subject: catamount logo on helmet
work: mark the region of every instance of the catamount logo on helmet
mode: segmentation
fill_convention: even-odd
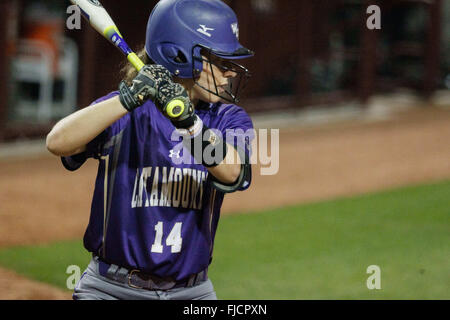
[[[231,26],[231,27],[233,34],[235,34],[236,37],[239,41],[239,29],[237,21],[236,23],[232,23]]]
[[[97,0],[89,0],[87,1],[94,5],[100,7],[102,7],[101,3]]]

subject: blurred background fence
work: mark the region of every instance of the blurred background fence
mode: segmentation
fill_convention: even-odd
[[[256,52],[256,57],[243,62],[252,72],[253,76],[241,105],[251,113],[262,111],[288,109],[327,104],[331,106],[344,101],[358,101],[362,107],[373,94],[393,92],[399,88],[406,88],[425,99],[438,90],[450,88],[450,0],[331,0],[228,0],[228,4],[235,10],[239,18],[241,42]],[[0,142],[26,138],[43,138],[57,120],[115,89],[121,77],[119,71],[126,61],[121,54],[83,21],[80,30],[67,28],[69,0],[1,0],[0,6]],[[144,46],[146,24],[150,12],[157,1],[128,0],[124,1],[102,0],[103,4],[108,10],[131,47],[138,51]],[[378,5],[381,10],[381,30],[371,30],[366,27],[366,21],[370,15],[365,11],[369,5]]]

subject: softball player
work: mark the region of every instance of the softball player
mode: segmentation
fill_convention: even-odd
[[[64,166],[69,170],[76,170],[89,158],[99,159],[99,164],[89,222],[84,238],[84,246],[94,256],[74,290],[73,299],[216,299],[216,294],[207,274],[212,258],[214,238],[225,193],[248,189],[251,178],[251,168],[249,162],[252,121],[243,109],[235,105],[240,89],[249,77],[249,72],[234,60],[251,57],[254,53],[240,45],[238,38],[239,29],[235,12],[220,0],[162,0],[154,8],[148,21],[144,58],[146,65],[139,73],[130,73],[119,85],[119,90],[97,100],[93,104],[70,115],[58,122],[46,138],[49,151],[61,157]],[[175,111],[167,109],[174,97],[184,102],[185,108]],[[233,164],[225,159],[235,159]]]

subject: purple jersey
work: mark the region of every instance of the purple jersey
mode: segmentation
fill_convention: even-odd
[[[168,119],[164,117],[150,100],[140,107],[118,120],[87,145],[86,156],[100,160],[92,203],[90,219],[84,238],[84,244],[87,250],[98,255],[106,261],[131,269],[136,269],[162,277],[170,276],[178,280],[183,279],[208,267],[212,258],[213,244],[224,194],[212,187],[212,177],[203,165],[195,163],[192,158],[191,164],[173,164],[181,156],[176,147],[182,141],[172,141],[172,135],[175,128]],[[241,129],[244,133],[253,129],[252,121],[243,109],[235,105],[218,103],[209,105],[205,103],[195,111],[207,127],[220,130],[225,140],[226,129]],[[68,168],[78,169],[80,160],[75,157],[67,157],[63,160]],[[97,103],[117,95],[116,91],[94,102]],[[244,145],[246,155],[250,153],[249,140]],[[247,189],[251,182],[249,177],[241,189]]]

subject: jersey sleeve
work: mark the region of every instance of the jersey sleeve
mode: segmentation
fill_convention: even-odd
[[[233,146],[236,150],[243,164],[244,172],[243,182],[238,190],[241,191],[248,189],[251,183],[251,174],[252,176],[250,159],[252,154],[252,142],[255,137],[255,130],[251,119],[244,109],[233,105],[230,109],[224,111],[223,117],[221,123],[220,129],[226,143]]]
[[[78,169],[85,163],[87,159],[91,158],[98,159],[102,156],[102,152],[104,144],[114,135],[114,132],[118,131],[118,128],[120,120],[112,124],[86,145],[86,149],[84,152],[74,155],[65,157],[61,157],[61,161],[63,165],[66,169],[70,171],[74,171]],[[92,103],[88,107],[109,99],[117,95],[117,92],[113,92],[105,96],[96,100]]]

